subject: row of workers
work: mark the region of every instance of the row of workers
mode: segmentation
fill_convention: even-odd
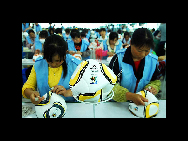
[[[118,102],[124,102],[128,100],[132,101],[138,105],[144,105],[144,102],[147,102],[147,99],[136,93],[144,89],[148,90],[154,94],[156,94],[159,92],[161,83],[159,79],[158,57],[149,51],[154,48],[153,37],[151,33],[148,29],[144,28],[139,28],[134,31],[132,36],[130,44],[131,44],[128,48],[120,49],[121,43],[116,46],[119,50],[116,52],[109,65],[110,69],[118,76],[118,83],[113,87],[114,95],[113,99]],[[80,36],[76,37],[79,33],[75,30],[72,30],[71,33],[72,40],[68,42],[68,46],[66,41],[62,37],[58,35],[52,35],[46,38],[43,46],[44,50],[43,58],[36,61],[26,82],[22,88],[22,93],[23,97],[30,99],[33,104],[38,104],[44,99],[43,95],[49,91],[54,86],[53,92],[54,92],[60,95],[64,98],[66,102],[77,102],[73,97],[72,92],[70,89],[69,84],[70,79],[77,66],[81,63],[81,61],[73,57],[70,52],[73,47],[82,49],[81,51],[77,51],[78,53],[87,48],[84,46],[89,44],[80,38]],[[110,32],[109,40],[114,39],[109,44],[115,45],[117,41],[117,33]],[[38,101],[34,101],[36,97],[40,97]],[[82,43],[80,47],[79,46],[80,40]],[[67,53],[68,48],[69,48],[69,53]],[[76,43],[77,47],[74,46]],[[37,86],[38,92],[36,89]]]
[[[88,40],[87,35],[91,36],[89,32],[86,36],[85,33],[81,33],[76,29],[72,29],[70,35],[71,40],[67,40],[69,54],[79,54],[81,55],[83,60],[85,59],[89,59],[90,57],[90,51],[89,47],[90,43]],[[128,34],[125,36],[124,44],[119,40],[118,39],[118,35],[116,32],[112,32],[109,34],[109,38],[106,37],[106,31],[103,31],[106,29],[102,29],[100,32],[102,40],[100,46],[105,53],[103,53],[104,60],[105,58],[106,60],[107,56],[113,56],[118,50],[123,48],[123,46],[131,44],[130,43],[130,39]],[[35,33],[31,28],[28,32],[29,36],[26,37],[26,47],[30,48],[34,54],[35,50],[40,50],[40,52],[43,52],[43,45],[45,41],[45,40],[48,36],[48,34],[46,30],[42,30],[39,34],[40,35],[35,35]],[[63,36],[61,28],[57,28],[56,30],[56,34],[60,35],[62,38]]]

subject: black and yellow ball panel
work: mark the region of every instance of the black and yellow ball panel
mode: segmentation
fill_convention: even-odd
[[[47,95],[46,100],[41,101],[39,104],[35,105],[36,106],[42,106],[46,105],[50,103],[50,99],[52,95],[52,93],[53,92],[49,91],[49,95]]]
[[[146,97],[146,93],[144,91],[140,91],[143,97],[145,98]]]
[[[95,93],[90,93],[80,94],[77,96],[78,100],[82,101],[93,98],[99,95],[100,95],[99,101],[98,102],[102,101],[102,89],[99,90]]]
[[[117,80],[117,76],[115,76],[115,79],[109,71],[106,65],[105,65],[101,63],[100,62],[101,67],[101,71],[105,77],[111,84],[115,85],[115,84]]]
[[[74,78],[72,79],[70,79],[69,85],[70,87],[75,86],[75,84],[79,82],[79,81],[82,77],[84,72],[85,72],[85,70],[87,67],[89,63],[90,62],[84,61],[82,63],[81,61],[81,66],[77,72]]]
[[[56,118],[62,118],[65,114],[65,109],[60,102],[54,102],[52,107],[48,109],[48,110],[44,112],[43,117],[46,118],[50,118],[50,117],[49,113],[51,108],[54,107],[58,108],[62,111],[61,114]],[[55,114],[55,116],[56,116],[56,115]]]
[[[157,106],[159,110],[159,103],[158,102],[154,102],[148,105],[147,106],[145,110],[144,109],[145,113],[145,117],[148,118],[150,118],[156,116],[158,112],[158,109],[156,113],[150,116],[149,113],[150,106],[153,105]]]

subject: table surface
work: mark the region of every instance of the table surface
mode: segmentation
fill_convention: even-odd
[[[128,111],[128,106],[129,102],[104,102],[106,103],[101,103],[95,106],[95,118],[139,118],[130,113],[129,109]],[[92,104],[78,103],[67,103],[67,111],[64,117],[62,118],[92,118],[94,117],[93,110],[93,106]],[[159,112],[155,118],[166,118],[166,100],[159,100]],[[24,118],[36,118],[35,112],[34,114],[31,114],[26,117],[21,117]],[[22,102],[22,105],[31,105],[34,111],[34,104],[30,103],[26,103]]]
[[[32,52],[32,50],[27,47],[23,47],[23,52]]]
[[[22,66],[25,65],[34,65],[36,63],[32,60],[34,59],[22,59]]]
[[[36,63],[32,60],[34,59],[22,59],[22,65],[34,65]],[[102,63],[108,66],[109,64],[110,63],[106,60],[97,60],[97,61]],[[96,60],[95,58],[94,60]]]

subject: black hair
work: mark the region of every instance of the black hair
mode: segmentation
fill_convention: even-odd
[[[66,33],[70,33],[70,29],[68,28],[66,28],[65,31]]]
[[[81,37],[86,37],[86,36],[85,32],[81,32]]]
[[[67,43],[61,36],[57,35],[52,35],[50,36],[45,39],[44,46],[44,57],[42,57],[48,61],[48,62],[52,62],[52,58],[53,56],[58,54],[60,58],[60,62],[61,60],[61,58],[64,62],[62,63],[63,71],[64,69],[63,77],[64,79],[67,74],[66,56],[66,52],[68,49]]]
[[[54,34],[54,28],[51,28],[50,26],[49,30],[48,30],[50,35],[54,35],[52,34],[51,33],[52,30]]]
[[[109,33],[113,31],[110,29],[107,30]]]
[[[120,34],[122,33],[121,29],[118,29],[117,33]]]
[[[47,38],[48,36],[48,32],[46,30],[42,30],[39,34],[39,37],[43,38]]]
[[[114,40],[116,37],[118,40],[118,36],[117,32],[110,32],[109,36],[109,40]]]
[[[76,29],[72,29],[70,35],[72,36],[70,37],[74,39],[75,37],[80,38],[80,32]]]
[[[125,39],[126,35],[130,36],[129,32],[125,31],[124,33],[124,37]]]
[[[135,45],[137,47],[141,48],[142,46],[146,46],[152,49],[154,49],[154,42],[153,37],[151,31],[146,28],[140,28],[136,29],[132,35],[131,41],[131,45]]]
[[[29,35],[31,32],[35,34],[35,33],[31,28],[28,32]]]
[[[99,31],[99,32],[104,31],[106,32],[106,29],[105,28],[101,28]]]
[[[55,31],[56,34],[61,33],[62,35],[62,28],[56,28]]]
[[[155,28],[153,28],[152,30],[154,33],[155,29]]]

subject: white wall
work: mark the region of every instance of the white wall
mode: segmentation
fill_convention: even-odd
[[[71,27],[76,26],[74,27],[83,28],[89,28],[91,29],[96,28],[100,28],[100,26],[105,26],[107,25],[114,24],[114,28],[115,27],[119,24],[126,24],[127,26],[127,23],[62,23],[62,26],[64,26],[64,28]],[[142,26],[143,27],[148,28],[150,29],[155,28],[156,31],[158,27],[159,27],[160,23],[147,23]],[[43,28],[47,28],[49,27],[49,23],[39,23],[42,27]],[[56,23],[52,23],[52,26],[55,24],[55,28],[61,28],[61,23]],[[135,27],[139,28],[140,27],[138,23],[137,24],[136,22]],[[32,26],[32,23],[31,24]]]

